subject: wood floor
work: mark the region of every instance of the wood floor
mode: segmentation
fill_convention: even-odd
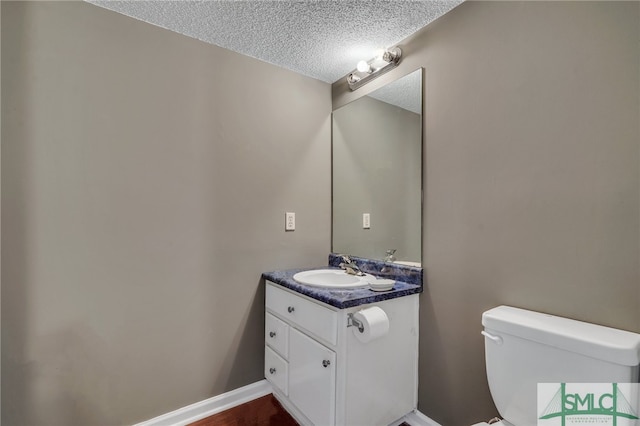
[[[298,424],[284,409],[272,394],[271,394],[249,402],[214,415],[200,420],[188,426],[298,426]],[[403,423],[399,426],[410,426],[406,423]]]
[[[233,408],[198,421],[188,426],[298,426],[298,423],[289,415],[275,398],[271,394]]]

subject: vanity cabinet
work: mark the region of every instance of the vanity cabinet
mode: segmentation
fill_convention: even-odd
[[[348,327],[348,315],[371,306],[365,305],[343,309],[336,308],[267,281],[266,289],[265,338],[265,376],[272,385],[276,397],[295,419],[303,425],[388,425],[416,408],[417,395],[418,309],[418,294],[378,302],[374,304],[384,310],[389,318],[389,333],[381,338],[364,343],[357,339],[352,327]]]

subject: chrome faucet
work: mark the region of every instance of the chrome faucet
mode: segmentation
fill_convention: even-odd
[[[347,274],[359,276],[363,276],[364,274],[360,269],[350,257],[346,255],[341,255],[342,261],[339,265],[340,268],[344,270]]]
[[[386,266],[386,263],[393,263],[396,259],[394,255],[396,251],[396,249],[390,249],[386,251],[386,256],[384,260],[385,264],[382,268],[380,272],[382,273],[386,273],[390,271],[390,268]]]
[[[390,249],[386,251],[386,256],[384,260],[384,262],[388,262],[391,263],[395,262],[396,259],[394,255],[396,251],[396,249]]]

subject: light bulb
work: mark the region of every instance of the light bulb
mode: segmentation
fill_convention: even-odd
[[[386,51],[387,50],[383,48],[379,48],[375,50],[375,59],[378,60],[382,60],[384,55]]]
[[[353,73],[352,73],[348,75],[347,80],[349,84],[353,84],[362,79]]]
[[[357,71],[364,73],[369,72],[370,72],[371,69],[369,64],[366,61],[362,60],[357,63]]]

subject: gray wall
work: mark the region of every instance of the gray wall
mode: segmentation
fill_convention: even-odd
[[[396,257],[400,260],[420,262],[421,256],[421,164],[422,144],[420,115],[368,96],[334,111],[332,132],[333,190],[333,228],[332,251],[376,259],[383,259],[387,249],[397,248]],[[371,213],[371,229],[362,229],[362,213]]]
[[[1,55],[0,53],[0,82],[2,74],[1,72],[2,68],[1,64],[2,64]],[[1,148],[0,150],[0,187],[1,185]],[[1,260],[0,262],[0,294],[1,292],[1,269],[2,271]],[[0,225],[0,259],[1,257],[1,234],[2,234]],[[2,415],[1,402],[0,405],[0,422],[1,424]],[[1,316],[2,318],[1,311],[1,295],[0,298],[0,325],[1,323]],[[0,199],[0,223],[1,221],[1,214],[2,210],[1,205],[1,196]],[[0,22],[1,24],[2,9],[0,6]],[[0,119],[0,141],[1,139],[1,130],[2,124]],[[0,364],[0,384],[2,380],[1,377],[1,361]],[[1,92],[2,94],[1,83],[0,86],[0,100],[2,97]],[[0,388],[0,402],[2,399],[1,385]],[[0,28],[0,47],[2,38],[1,35],[2,32]],[[2,112],[1,101],[0,103],[0,117]],[[0,347],[2,346],[1,343],[1,332],[0,335]]]
[[[640,14],[638,2],[467,2],[401,44],[405,57],[399,68],[350,95],[342,80],[333,85],[334,108],[422,65],[426,70],[425,168],[424,260],[427,288],[421,299],[421,331],[419,409],[445,426],[468,425],[497,415],[487,388],[480,320],[482,311],[497,305],[506,304],[640,332],[640,172],[640,83]]]
[[[2,2],[2,425],[116,425],[142,421],[263,378],[263,287],[259,275],[266,270],[326,264],[330,241],[330,85],[80,2]],[[284,211],[297,212],[297,231],[284,233]]]

